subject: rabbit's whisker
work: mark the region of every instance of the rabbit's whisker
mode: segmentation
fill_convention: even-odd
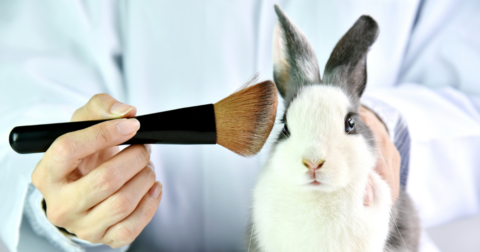
[[[408,249],[405,243],[402,235],[398,228],[398,227],[395,220],[393,220],[393,222],[395,226],[398,233],[399,234],[403,244],[406,250],[408,251]]]

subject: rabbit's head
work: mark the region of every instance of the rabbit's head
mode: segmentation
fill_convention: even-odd
[[[275,6],[279,21],[275,27],[273,48],[274,62],[274,76],[277,87],[285,102],[284,127],[273,150],[268,169],[283,183],[311,190],[330,192],[343,188],[362,177],[366,178],[375,165],[376,158],[373,134],[359,116],[358,111],[360,97],[365,89],[367,80],[366,57],[369,48],[378,36],[378,24],[369,16],[361,16],[336,45],[326,65],[323,81],[321,78],[317,60],[312,47],[305,36],[296,25],[292,23],[279,7]]]

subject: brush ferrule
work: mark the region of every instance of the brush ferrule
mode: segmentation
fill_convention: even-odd
[[[171,144],[216,144],[216,128],[214,107],[212,104],[184,108],[163,112],[135,117],[139,120],[141,126],[136,135],[124,144],[143,144],[148,143]]]

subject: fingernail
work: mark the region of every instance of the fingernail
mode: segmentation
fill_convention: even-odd
[[[116,127],[119,134],[124,135],[129,135],[135,132],[140,128],[140,124],[138,120],[136,119],[128,119],[126,120],[119,120],[121,121],[117,122]]]
[[[154,198],[158,199],[159,196],[161,191],[162,191],[162,184],[161,186],[160,182],[156,181],[154,185],[149,191],[149,195]]]
[[[126,114],[132,109],[133,109],[133,106],[128,105],[123,103],[118,102],[114,104],[113,104],[111,108],[110,109],[110,113],[115,115],[122,116]]]
[[[146,149],[147,149],[147,150],[151,155],[152,149],[150,144],[144,144]]]

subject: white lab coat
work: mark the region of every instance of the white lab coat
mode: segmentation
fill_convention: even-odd
[[[7,140],[10,130],[17,125],[48,123],[68,121],[75,109],[83,105],[94,94],[104,92],[123,102],[137,106],[139,115],[182,107],[215,102],[233,92],[255,72],[260,71],[261,79],[272,79],[271,38],[276,18],[272,5],[277,2],[305,33],[315,48],[322,71],[334,45],[361,14],[369,14],[379,22],[380,36],[368,55],[368,82],[367,95],[383,100],[401,111],[408,121],[412,138],[412,150],[408,188],[418,207],[425,227],[434,226],[464,216],[480,212],[480,97],[480,78],[476,71],[480,66],[479,5],[478,1],[430,0],[423,3],[418,0],[312,1],[261,1],[245,0],[223,1],[90,1],[19,0],[0,3],[0,113],[2,117],[0,151],[0,236],[11,251],[15,251],[19,238],[19,228],[30,176],[42,154],[20,155],[11,150]],[[152,250],[173,251],[230,251],[241,250],[253,185],[265,156],[265,150],[259,157],[243,158],[219,146],[157,146],[153,147],[152,160],[156,167],[157,177],[164,185],[163,199],[154,218],[139,238]],[[435,251],[434,247],[425,246],[423,251]]]

